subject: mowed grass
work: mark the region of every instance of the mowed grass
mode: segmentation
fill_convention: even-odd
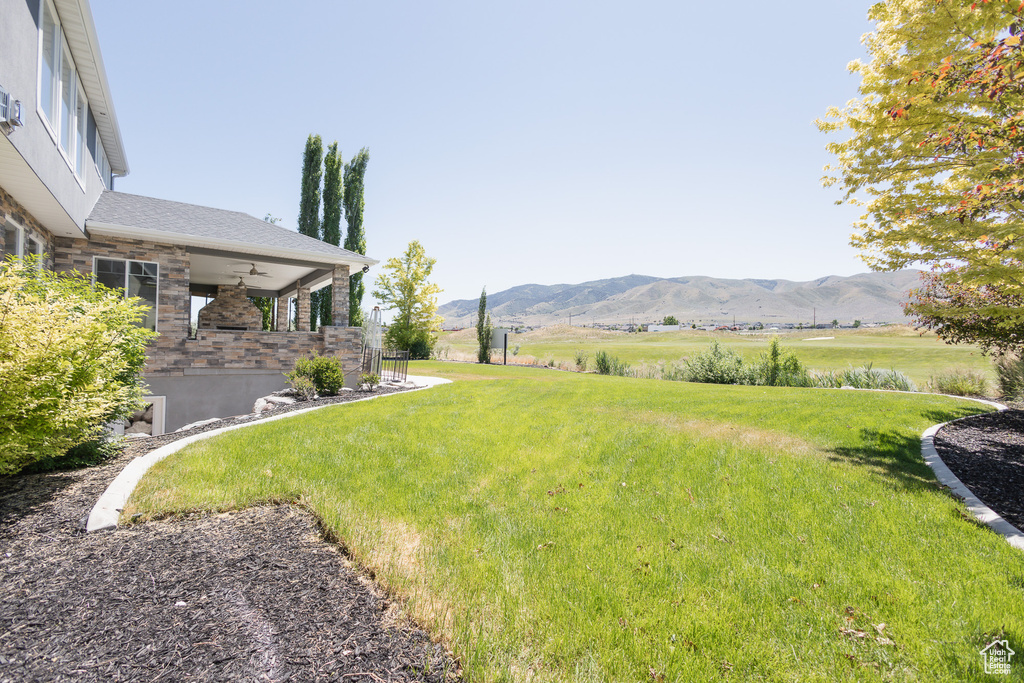
[[[892,326],[885,328],[866,328],[854,330],[808,330],[779,332],[779,338],[785,349],[792,350],[807,367],[818,370],[839,370],[871,364],[877,370],[895,369],[908,375],[921,389],[931,377],[951,368],[959,368],[981,372],[991,380],[995,377],[991,362],[977,347],[969,345],[947,345],[932,333],[915,331],[905,326]],[[603,350],[631,364],[678,361],[707,348],[712,340],[733,349],[747,360],[754,360],[767,349],[771,334],[741,334],[730,332],[689,331],[633,334],[561,325],[509,336],[509,345],[520,345],[519,355],[532,357],[542,364],[551,359],[572,366],[576,349],[581,349],[588,354],[592,368],[595,352]],[[476,331],[471,329],[444,335],[441,342],[460,354],[476,360]]]
[[[456,378],[452,385],[322,410],[237,431],[194,445],[154,466],[133,495],[122,518],[197,509],[226,510],[272,500],[302,501],[418,622],[459,656],[469,680],[615,681],[812,680],[960,681],[985,679],[978,651],[998,635],[1024,652],[1024,555],[970,517],[936,482],[921,457],[919,435],[930,424],[985,410],[983,405],[936,396],[853,391],[702,385],[465,364],[413,363],[410,372]]]

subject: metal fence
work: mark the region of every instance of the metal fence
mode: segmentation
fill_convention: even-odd
[[[383,382],[404,382],[407,378],[409,351],[397,351],[385,349],[368,348],[364,348],[362,371],[369,374],[377,374]]]

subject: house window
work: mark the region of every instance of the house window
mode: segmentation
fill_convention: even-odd
[[[5,225],[4,238],[4,256],[14,256],[20,260],[23,256],[24,240],[24,229],[8,220]]]
[[[33,256],[38,257],[36,267],[42,269],[42,256],[44,252],[44,245],[42,241],[32,236],[28,235],[25,229],[7,218],[4,230],[4,256],[13,256],[21,261],[26,256]]]
[[[65,43],[63,47],[60,72],[61,76],[60,91],[60,121],[59,125],[60,135],[60,147],[71,160],[72,152],[71,144],[74,119],[74,100],[76,88],[74,66],[67,47]]]
[[[85,168],[86,144],[87,104],[81,85],[79,84],[77,89],[75,113],[75,153],[74,155],[75,171],[79,178],[84,178],[83,169]]]
[[[99,175],[105,188],[111,190],[111,171],[108,160],[101,142],[97,133],[96,144],[96,151],[95,158],[96,168]]]
[[[57,93],[59,89],[59,71],[61,38],[60,27],[56,20],[54,12],[47,0],[42,3],[40,72],[39,93],[39,109],[46,118],[52,130],[56,130],[58,126]]]
[[[141,303],[149,308],[140,325],[156,332],[157,327],[158,276],[159,268],[157,263],[129,260],[100,258],[96,257],[94,261],[94,275],[95,281],[114,289],[121,289],[127,297],[140,297]]]
[[[49,130],[77,177],[81,180],[85,161],[87,112],[87,101],[78,78],[74,62],[51,0],[42,0],[41,7],[39,62],[39,97],[38,108]]]

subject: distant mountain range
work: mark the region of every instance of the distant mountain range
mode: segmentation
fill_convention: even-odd
[[[634,275],[575,284],[542,285],[526,284],[488,295],[488,307],[495,325],[519,324],[536,326],[572,322],[579,325],[658,322],[670,314],[685,324],[763,323],[768,324],[827,322],[836,319],[843,324],[858,320],[865,322],[897,322],[905,319],[900,304],[907,299],[908,291],[918,284],[919,270],[902,270],[888,273],[865,273],[847,277],[829,276],[806,282],[772,279],[724,279],[700,276],[669,278]],[[476,322],[478,299],[450,301],[437,310],[445,319],[445,328],[473,326]]]

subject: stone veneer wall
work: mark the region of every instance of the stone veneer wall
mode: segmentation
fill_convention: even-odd
[[[272,332],[199,329],[195,340],[186,340],[182,354],[173,358],[161,358],[159,367],[147,367],[147,374],[173,375],[202,374],[224,370],[231,371],[253,370],[286,372],[292,370],[296,358],[314,354],[336,356],[341,360],[345,374],[357,372],[361,362],[361,328],[324,327],[317,332]]]
[[[241,327],[256,331],[262,330],[262,313],[246,296],[247,289],[246,285],[220,285],[217,289],[217,297],[198,312],[198,329],[215,329],[220,326]]]
[[[59,237],[55,239],[55,270],[76,269],[85,274],[92,274],[94,256],[155,262],[159,264],[157,330],[160,334],[148,347],[145,376],[181,376],[191,374],[214,374],[220,371],[291,371],[298,356],[313,354],[339,356],[346,374],[357,373],[361,359],[361,332],[360,328],[326,327],[317,332],[276,332],[199,329],[195,340],[189,340],[189,257],[184,247],[111,237],[95,237],[87,241]],[[308,308],[305,321],[308,327]]]
[[[0,261],[7,256],[4,249],[6,234],[4,217],[9,216],[18,224],[25,229],[26,238],[30,237],[42,243],[45,255],[44,268],[53,269],[54,265],[54,239],[50,232],[44,228],[40,222],[2,188],[0,188]]]

